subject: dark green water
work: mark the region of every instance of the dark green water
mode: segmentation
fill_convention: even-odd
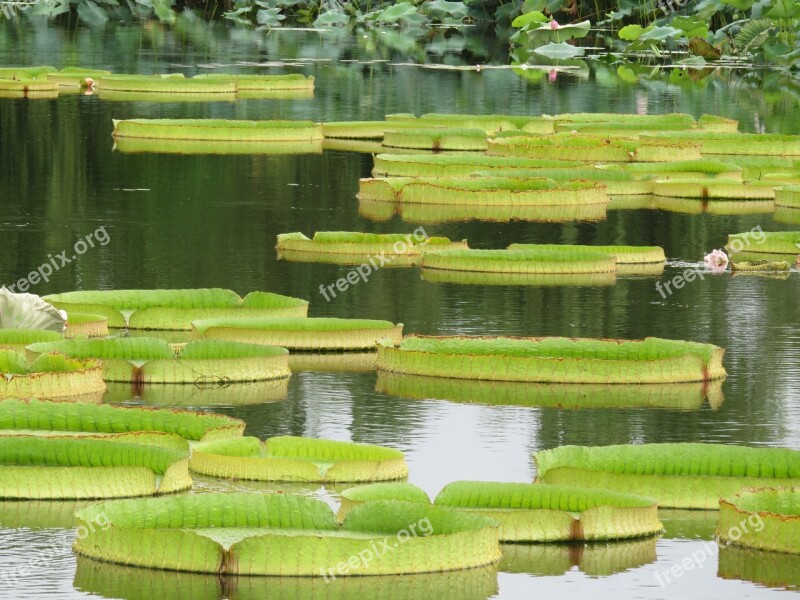
[[[800,274],[781,280],[718,274],[692,283],[664,299],[655,289],[656,278],[621,278],[611,287],[475,286],[429,283],[414,269],[382,269],[327,303],[318,290],[345,274],[349,268],[277,261],[274,248],[277,233],[315,230],[410,231],[419,223],[375,222],[359,216],[358,179],[371,173],[371,155],[337,151],[295,156],[221,156],[135,155],[112,151],[112,118],[149,117],[283,118],[322,121],[381,118],[391,112],[538,113],[616,111],[714,113],[739,119],[744,131],[800,133],[796,98],[750,73],[712,75],[698,85],[673,85],[661,80],[632,85],[613,77],[613,68],[594,69],[586,79],[560,74],[555,82],[524,80],[509,69],[438,70],[406,65],[408,51],[420,62],[466,65],[506,62],[502,50],[474,40],[444,40],[431,51],[396,48],[400,41],[307,32],[246,32],[183,23],[175,34],[158,28],[110,27],[98,33],[32,26],[0,28],[0,65],[83,65],[130,72],[234,70],[243,61],[293,63],[264,72],[302,72],[317,77],[314,99],[192,103],[114,102],[69,94],[52,101],[0,100],[1,281],[8,285],[102,226],[109,243],[90,249],[30,291],[40,294],[77,289],[224,287],[238,291],[267,290],[310,299],[312,316],[381,318],[404,323],[407,333],[547,335],[635,338],[649,335],[710,342],[726,348],[724,402],[713,407],[686,391],[688,410],[635,408],[569,410],[403,398],[376,392],[376,374],[303,372],[292,376],[286,400],[209,408],[246,419],[250,435],[294,434],[384,444],[406,451],[413,482],[433,495],[450,480],[463,479],[530,481],[535,475],[532,452],[562,444],[697,441],[800,447],[800,325],[798,321]],[[494,570],[335,585],[248,581],[232,591],[212,578],[136,572],[81,561],[77,567],[63,529],[15,529],[0,510],[0,571],[27,565],[28,573],[10,582],[0,578],[0,595],[11,598],[146,597],[382,597],[523,598],[569,594],[624,598],[745,598],[778,595],[777,589],[718,575],[717,554],[664,588],[654,577],[703,547],[712,528],[677,527],[661,539],[605,558],[615,568],[599,574],[571,555],[514,555]],[[774,221],[770,213],[736,216],[694,215],[648,210],[615,210],[603,222],[570,224],[465,222],[424,224],[427,233],[469,240],[471,247],[500,248],[515,242],[663,245],[671,262],[661,280],[666,280],[725,242],[727,234],[760,226],[766,231],[800,228]],[[559,573],[545,567],[550,559],[565,566]],[[199,488],[219,487],[220,482],[200,481]],[[322,488],[305,491],[329,498]]]

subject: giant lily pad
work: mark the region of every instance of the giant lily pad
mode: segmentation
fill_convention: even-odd
[[[606,340],[557,338],[459,337],[407,336],[398,344],[381,344],[378,348],[378,369],[410,374],[456,378],[549,383],[660,383],[714,380],[726,376],[722,363],[723,349],[709,344],[654,338],[639,340]]]
[[[565,446],[536,453],[537,479],[546,483],[573,485],[636,493],[657,499],[661,507],[717,509],[719,497],[734,494],[747,487],[760,486],[791,486],[800,484],[800,451],[778,448],[755,448],[717,444],[689,443],[665,443],[661,444],[620,445],[597,447]]]
[[[550,542],[608,540],[649,536],[661,532],[663,527],[657,516],[657,503],[653,499],[619,493],[570,487],[516,483],[458,481],[447,485],[436,497],[435,505],[449,507],[492,518],[500,523],[499,535],[500,541],[527,542]]]
[[[340,482],[379,481],[400,479],[407,476],[408,470],[402,452],[380,446],[288,436],[269,438],[264,443],[253,437],[216,441],[196,445],[191,458],[191,467],[193,471],[210,476],[269,481]]]
[[[45,436],[33,435],[0,435],[0,496],[4,498],[63,499],[114,498],[168,493],[190,488],[192,484],[188,471],[187,450],[152,444],[153,434],[146,434],[146,444],[133,443],[130,434],[117,439]]]
[[[50,295],[43,299],[60,309],[103,315],[108,319],[108,326],[113,328],[191,330],[191,320],[207,318],[242,316],[306,316],[308,301],[266,292],[251,292],[243,298],[231,290],[212,288],[203,289],[76,291]]]
[[[34,355],[45,352],[58,352],[77,359],[102,359],[102,377],[109,381],[126,382],[140,386],[147,384],[200,384],[204,383],[260,381],[288,378],[291,374],[288,367],[288,351],[282,348],[217,340],[195,340],[180,348],[177,355],[165,340],[143,337],[126,337],[95,340],[83,339],[33,344],[27,347],[29,354]]]

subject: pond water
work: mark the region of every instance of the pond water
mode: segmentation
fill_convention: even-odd
[[[380,318],[404,323],[406,333],[544,335],[626,338],[653,336],[709,342],[726,348],[723,394],[701,403],[702,389],[671,394],[687,400],[663,408],[591,409],[493,405],[400,397],[376,391],[375,372],[300,372],[291,377],[287,399],[244,405],[204,406],[200,395],[183,403],[244,418],[249,436],[304,435],[387,445],[406,452],[412,481],[434,496],[447,482],[457,479],[531,481],[535,475],[533,452],[565,444],[601,445],[634,442],[729,442],[800,449],[800,322],[800,276],[794,272],[787,280],[712,274],[663,298],[654,287],[659,278],[619,278],[614,286],[473,286],[427,282],[415,268],[383,269],[327,302],[318,291],[348,272],[347,267],[277,261],[274,247],[277,233],[318,230],[409,231],[420,225],[395,218],[378,222],[359,215],[358,179],[370,175],[372,155],[335,150],[296,156],[195,156],[121,153],[112,149],[112,119],[175,117],[338,120],[381,119],[385,114],[439,112],[528,114],[601,111],[713,113],[740,119],[742,130],[800,134],[800,114],[792,91],[755,72],[713,74],[697,84],[677,84],[658,78],[633,85],[615,78],[612,67],[595,66],[587,75],[525,78],[506,68],[474,68],[475,64],[506,65],[504,49],[474,38],[438,39],[430,48],[401,48],[402,39],[350,37],[341,33],[242,31],[196,22],[170,32],[157,25],[73,31],[50,26],[0,27],[0,65],[95,66],[122,72],[203,72],[243,68],[242,63],[284,63],[265,72],[299,72],[316,76],[315,98],[201,103],[115,102],[68,94],[51,101],[0,100],[0,194],[2,198],[0,282],[10,284],[100,227],[108,233],[108,243],[90,249],[31,290],[38,294],[79,289],[224,287],[237,291],[268,290],[310,300],[312,316]],[[445,575],[323,582],[267,580],[230,582],[208,577],[137,571],[75,559],[69,547],[73,532],[47,520],[53,504],[27,506],[38,527],[31,528],[8,507],[0,507],[0,596],[10,598],[108,598],[377,597],[517,598],[589,595],[606,598],[761,598],[785,593],[768,579],[773,557],[748,557],[708,548],[715,524],[696,514],[665,514],[666,535],[627,546],[510,548],[500,567]],[[631,209],[609,211],[606,221],[561,224],[469,221],[424,223],[425,232],[468,241],[475,248],[502,248],[514,242],[662,245],[670,260],[662,282],[701,260],[704,253],[725,243],[727,234],[760,226],[766,231],[800,228],[773,220],[773,214],[719,215]],[[662,587],[663,574],[691,555],[706,557]],[[304,492],[335,500],[336,491],[313,488]],[[223,483],[200,479],[197,490],[218,489]],[[431,69],[408,61],[470,68]],[[783,567],[798,576],[800,561]],[[741,565],[765,564],[754,574]],[[125,396],[113,400],[161,402]],[[27,572],[3,579],[17,567]]]

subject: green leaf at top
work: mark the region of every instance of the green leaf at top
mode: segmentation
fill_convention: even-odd
[[[521,28],[530,24],[537,24],[547,22],[549,19],[542,13],[538,11],[534,11],[520,15],[512,21],[512,27],[517,28]]]
[[[422,5],[423,11],[433,17],[439,19],[449,18],[460,21],[466,17],[468,13],[468,7],[462,2],[454,2],[446,0],[429,0]]]
[[[560,26],[556,29],[552,28],[550,22],[541,25],[536,27],[525,29],[530,39],[542,42],[546,41],[558,43],[566,41],[570,39],[585,37],[588,33],[591,25],[588,20],[577,23]]]
[[[788,18],[792,19],[800,15],[800,2],[797,0],[773,0],[774,4],[770,10],[764,15],[771,18]]]
[[[416,13],[417,11],[416,7],[409,2],[399,2],[380,12],[376,18],[376,22],[395,23],[405,17]]]
[[[681,34],[681,30],[670,26],[650,26],[638,39],[644,41],[646,40],[661,41],[671,38],[677,37]]]
[[[645,29],[639,25],[634,24],[623,27],[618,33],[619,37],[624,40],[630,41],[634,41],[638,39],[645,31]]]

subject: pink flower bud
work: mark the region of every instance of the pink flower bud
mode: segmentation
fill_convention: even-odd
[[[554,20],[553,19],[550,23],[550,27],[552,30],[556,30],[560,28],[560,25]]]

